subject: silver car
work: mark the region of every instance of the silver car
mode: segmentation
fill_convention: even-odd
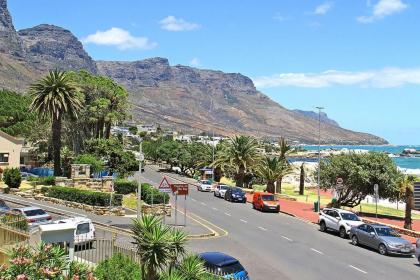
[[[420,264],[420,239],[417,239],[416,246],[415,255],[417,259],[419,262]]]
[[[350,231],[350,237],[353,245],[364,245],[372,248],[377,250],[382,255],[392,254],[405,255],[409,256],[414,254],[414,248],[412,244],[408,241],[404,239],[395,231],[391,228],[383,225],[377,224],[362,224],[361,226],[353,227]]]
[[[31,228],[39,225],[48,224],[52,222],[52,217],[42,209],[38,207],[25,207],[21,208],[17,208],[10,210],[14,213],[23,215],[26,219],[29,227]]]

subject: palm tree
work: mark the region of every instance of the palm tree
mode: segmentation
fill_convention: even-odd
[[[241,135],[229,139],[226,143],[224,147],[219,151],[217,155],[217,159],[213,162],[212,166],[219,166],[223,169],[233,169],[236,186],[243,187],[244,179],[245,174],[251,167],[256,166],[260,159],[259,144],[257,140],[254,137]]]
[[[61,136],[62,118],[64,117],[77,118],[79,112],[82,106],[80,101],[77,96],[76,89],[72,84],[66,72],[56,71],[50,71],[48,75],[43,78],[39,81],[31,85],[30,89],[33,100],[30,106],[30,110],[37,113],[42,119],[50,119],[52,122],[52,135],[53,149],[54,171],[54,175],[57,176],[61,175],[60,151],[61,149]]]
[[[292,169],[290,165],[284,160],[279,157],[274,157],[272,158],[266,157],[260,164],[257,169],[257,173],[267,184],[267,191],[273,193],[275,192],[275,182],[281,178],[291,173]]]
[[[172,264],[176,262],[179,257],[185,254],[186,235],[179,230],[173,229],[169,226],[164,224],[159,216],[144,215],[139,219],[134,219],[132,229],[137,250],[141,261],[142,275],[142,279],[150,280],[154,280],[158,279],[158,273],[169,267]]]
[[[295,152],[295,150],[287,141],[284,137],[280,137],[279,142],[279,148],[280,152],[279,159],[284,162],[285,168],[289,166],[290,170],[283,175],[283,176],[279,176],[277,179],[276,186],[277,184],[277,189],[281,194],[282,184],[282,180],[284,176],[290,174],[291,170],[290,164],[287,158],[287,156]]]
[[[300,169],[300,176],[299,191],[299,195],[304,195],[304,190],[305,178],[305,174],[304,163],[302,163]]]
[[[404,199],[406,204],[405,210],[404,227],[406,229],[412,230],[412,222],[411,211],[413,207],[414,201],[413,194],[414,190],[413,183],[414,183],[416,178],[412,176],[403,175],[400,180],[399,183],[400,193],[406,198]]]

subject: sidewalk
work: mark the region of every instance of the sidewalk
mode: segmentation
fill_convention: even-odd
[[[306,203],[288,200],[283,199],[279,199],[281,212],[304,220],[313,223],[318,223],[318,219],[319,215],[317,212],[314,212],[313,204]],[[380,223],[397,226],[403,229],[404,221],[381,218],[376,219],[374,218],[369,218],[370,221],[376,221]],[[413,231],[420,231],[420,220],[413,220]],[[413,243],[416,243],[416,238],[407,235],[403,235],[403,237]],[[247,202],[252,203],[253,194],[247,193]],[[323,207],[321,204],[321,208]]]

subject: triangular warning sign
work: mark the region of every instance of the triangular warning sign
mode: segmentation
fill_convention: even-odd
[[[160,183],[159,187],[157,188],[162,189],[171,189],[171,187],[166,177],[164,177]]]

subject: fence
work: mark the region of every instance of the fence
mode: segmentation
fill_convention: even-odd
[[[208,273],[215,279],[213,280],[222,280],[220,279],[227,280],[247,280],[249,279],[246,272],[242,272],[238,273],[239,272],[234,273],[225,271],[223,271],[217,268],[211,269],[212,268],[207,268]]]
[[[21,243],[27,243],[29,236],[26,220],[22,216],[16,215],[11,215],[7,214],[0,217],[0,264],[3,264],[7,262],[8,258],[7,254],[10,249],[15,246]]]

